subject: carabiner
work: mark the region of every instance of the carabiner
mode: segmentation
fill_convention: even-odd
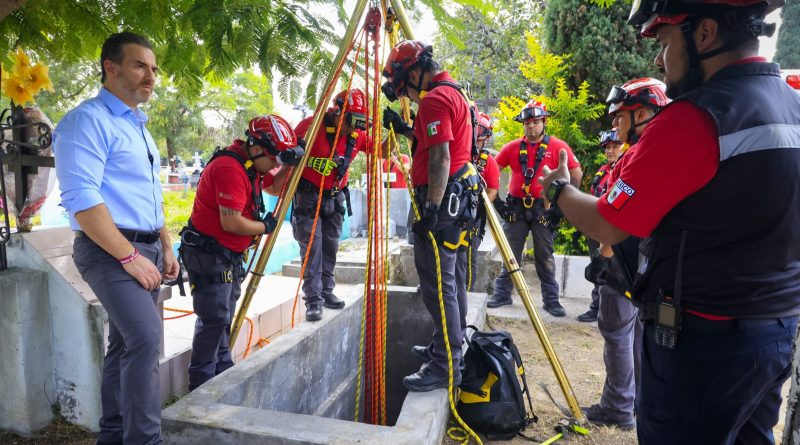
[[[454,193],[451,193],[448,200],[447,212],[451,217],[455,217],[458,215],[458,211],[460,207],[460,200],[459,196]]]
[[[524,207],[530,209],[533,205],[535,200],[534,199],[531,194],[526,194],[526,195],[523,199],[523,203]]]

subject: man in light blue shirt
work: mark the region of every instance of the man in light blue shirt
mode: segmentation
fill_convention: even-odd
[[[139,104],[147,102],[153,90],[157,67],[150,43],[143,37],[126,32],[110,35],[101,49],[102,88],[96,97],[85,101],[65,115],[55,130],[54,147],[56,170],[62,192],[62,204],[69,213],[70,224],[75,233],[73,259],[84,280],[89,284],[109,315],[109,346],[104,360],[101,390],[102,414],[97,444],[160,444],[161,407],[158,368],[162,330],[161,317],[156,304],[161,280],[176,278],[179,270],[164,223],[163,201],[159,179],[160,157],[153,138],[145,127],[147,116],[138,108]]]

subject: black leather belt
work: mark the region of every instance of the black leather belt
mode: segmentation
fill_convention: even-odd
[[[788,326],[796,317],[774,318],[746,319],[712,320],[686,313],[684,313],[681,322],[681,329],[688,331],[705,333],[724,332],[734,332],[763,327],[777,325]]]
[[[160,231],[158,230],[151,232],[144,232],[127,229],[118,229],[128,241],[147,244],[152,244],[160,239]],[[76,238],[88,237],[83,231],[74,231]]]

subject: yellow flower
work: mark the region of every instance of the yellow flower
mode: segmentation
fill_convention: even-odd
[[[22,81],[26,81],[29,76],[29,74],[31,67],[31,63],[29,58],[25,52],[20,48],[18,48],[15,53],[10,53],[14,61],[13,73],[16,77]]]
[[[15,76],[11,76],[3,82],[3,91],[5,95],[9,97],[18,105],[24,105],[33,100],[33,96],[23,83],[20,82]]]
[[[28,85],[28,87],[35,96],[41,89],[46,89],[49,91],[53,91],[53,87],[48,75],[48,67],[38,62],[30,71],[30,75]]]

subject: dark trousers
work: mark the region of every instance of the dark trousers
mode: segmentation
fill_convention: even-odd
[[[236,309],[236,303],[241,293],[240,281],[244,274],[243,265],[238,261],[234,264],[222,254],[215,254],[187,246],[183,246],[183,261],[189,275],[189,280],[192,286],[193,309],[197,316],[192,345],[192,353],[189,368],[189,391],[193,390],[234,365],[229,347],[231,325]],[[220,277],[224,271],[230,271],[233,282],[227,283],[221,282],[209,283],[203,281]]]
[[[675,349],[670,350],[655,344],[653,323],[645,323],[640,394],[637,398],[637,431],[639,443],[646,445],[657,444],[774,444],[772,428],[778,422],[781,387],[791,373],[792,347],[797,322],[795,318],[778,320],[769,325],[763,325],[764,320],[742,320],[724,323],[735,326],[726,332],[710,332],[701,326],[715,322],[702,322],[700,327],[691,327],[688,315],[684,315],[683,326]]]
[[[533,207],[519,213],[515,222],[504,221],[503,226],[508,242],[516,260],[520,266],[525,240],[530,232],[532,236],[534,247],[534,259],[536,271],[541,284],[542,299],[545,305],[558,302],[559,287],[555,278],[554,241],[554,234],[552,229],[540,223],[539,219],[544,213],[544,206],[538,199]],[[495,281],[494,300],[511,300],[512,281],[504,266],[502,272]]]
[[[469,290],[468,287],[472,279],[471,274],[474,274],[473,265],[470,264],[471,251],[472,245],[468,246],[462,246],[457,250],[456,267],[457,299],[459,311],[459,316],[462,338],[466,335],[466,330],[467,326],[466,319],[468,308],[467,294]]]
[[[323,197],[319,212],[319,217],[315,230],[314,240],[309,253],[308,262],[303,278],[302,288],[304,293],[304,300],[306,305],[324,303],[323,295],[332,294],[335,286],[334,271],[345,210],[343,193],[339,193],[335,197],[327,198]],[[306,254],[313,227],[318,193],[314,191],[297,191],[293,201],[292,221],[293,234],[299,245],[301,257]]]
[[[429,237],[414,233],[414,260],[420,283],[420,290],[425,306],[432,318],[434,329],[430,353],[432,360],[429,365],[434,373],[445,377],[448,372],[447,352],[445,348],[438,289],[439,282],[441,283],[444,311],[448,333],[448,340],[452,355],[452,365],[456,376],[459,372],[459,363],[461,359],[462,325],[465,321],[466,311],[466,283],[464,277],[457,274],[458,249],[451,249],[438,242],[434,246]],[[433,231],[454,227],[455,222],[442,217]],[[438,251],[441,280],[437,275],[437,264],[434,248]]]
[[[600,298],[599,285],[595,283],[591,292],[591,302],[589,308],[590,311],[597,313],[599,309],[600,302]],[[590,252],[595,251],[599,248],[600,243],[586,236],[586,243],[588,248]],[[591,257],[593,261],[594,257]]]
[[[627,422],[633,420],[636,391],[640,373],[642,333],[643,327],[638,318],[638,311],[628,298],[608,285],[600,285],[599,290],[600,296],[598,318],[598,328],[604,339],[603,357],[606,371],[606,378],[600,400],[600,406],[611,419],[621,422]]]
[[[124,270],[119,262],[87,237],[75,238],[73,256],[76,267],[97,297],[108,314],[109,324],[109,345],[104,359],[101,386],[102,415],[99,422],[100,430],[98,440],[108,442],[122,442],[126,444],[147,445],[161,444],[161,405],[159,371],[160,348],[163,330],[162,317],[157,308],[158,291],[146,291],[137,281]],[[140,254],[151,261],[162,271],[162,250],[160,242],[152,244],[134,243]]]

